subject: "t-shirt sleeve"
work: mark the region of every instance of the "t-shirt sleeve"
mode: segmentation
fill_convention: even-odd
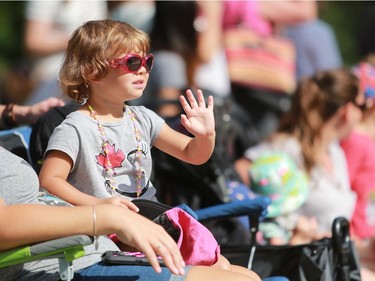
[[[76,128],[67,122],[64,122],[57,127],[56,127],[53,133],[50,138],[44,158],[45,158],[49,151],[56,150],[66,153],[73,161],[73,166],[78,155],[79,151],[80,144],[79,135]]]
[[[165,120],[163,119],[153,111],[143,106],[138,106],[133,108],[133,112],[138,115],[137,118],[141,121],[141,125],[146,132],[149,132],[150,140],[150,145],[152,146],[156,139],[159,135],[165,123]]]

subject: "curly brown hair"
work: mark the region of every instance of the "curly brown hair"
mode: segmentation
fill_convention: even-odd
[[[150,48],[150,40],[148,34],[124,22],[116,21],[107,19],[107,20],[88,21],[76,29],[68,43],[63,63],[59,75],[60,85],[64,93],[77,102],[82,102],[89,94],[89,88],[90,82],[99,80],[106,76],[110,67],[110,60],[126,53],[131,52],[140,52],[147,53]]]

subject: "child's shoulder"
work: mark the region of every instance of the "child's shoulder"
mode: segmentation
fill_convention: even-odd
[[[150,109],[142,105],[136,105],[130,106],[130,105],[126,107],[130,110],[130,111],[134,113],[136,117],[143,117],[143,118],[155,120],[156,119],[161,119],[161,117],[156,113]]]
[[[79,111],[74,111],[68,114],[65,119],[62,123],[74,124],[79,125],[77,124],[82,124],[88,122],[90,119],[90,117],[81,111],[77,110]]]
[[[135,113],[143,113],[151,111],[153,110],[151,110],[146,107],[142,105],[127,105],[126,108],[131,111]]]
[[[87,116],[83,113],[78,111],[74,111],[74,112],[69,113],[65,118],[60,124],[56,124],[55,128],[61,131],[71,130],[72,129],[78,131],[84,131],[88,128],[90,127],[90,123],[95,124],[91,121],[89,116]]]

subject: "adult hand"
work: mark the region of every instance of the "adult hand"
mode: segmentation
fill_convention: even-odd
[[[214,135],[215,131],[215,123],[213,111],[214,103],[213,97],[211,96],[208,97],[208,103],[207,108],[203,94],[201,90],[197,90],[197,100],[196,100],[192,91],[189,88],[186,92],[188,102],[184,96],[180,96],[180,102],[185,112],[186,113],[181,115],[181,122],[184,127],[192,134],[197,137],[208,137]]]
[[[171,237],[161,226],[156,224],[150,220],[140,215],[122,208],[121,211],[116,211],[116,217],[113,219],[116,223],[117,229],[115,232],[120,241],[135,248],[144,253],[152,266],[156,272],[161,272],[161,270],[157,256],[163,258],[164,262],[170,271],[174,274],[180,275],[184,274],[184,264],[183,259],[175,241]]]
[[[63,106],[65,104],[64,101],[58,98],[49,98],[47,99],[42,101],[31,106],[29,106],[28,111],[26,115],[29,119],[31,123],[31,124],[35,123],[38,118],[45,113],[51,109],[51,108],[59,106]]]

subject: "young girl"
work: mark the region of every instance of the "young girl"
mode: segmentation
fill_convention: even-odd
[[[156,200],[156,191],[149,179],[151,174],[152,162],[150,151],[152,145],[184,161],[194,164],[201,164],[208,160],[214,148],[215,136],[215,128],[213,112],[213,97],[209,96],[207,107],[202,92],[197,90],[197,101],[190,89],[186,93],[187,99],[181,95],[180,101],[185,112],[181,117],[182,125],[195,137],[191,138],[171,129],[159,116],[142,106],[128,106],[125,102],[140,97],[146,85],[153,62],[153,56],[147,53],[150,46],[147,34],[123,22],[104,20],[87,22],[76,30],[69,41],[64,62],[60,72],[60,82],[63,90],[71,98],[84,103],[76,112],[71,113],[61,125],[56,128],[50,139],[46,154],[46,158],[39,175],[41,186],[51,193],[56,195],[74,205],[93,205],[101,203],[110,203],[123,206],[137,212],[137,208],[130,200],[137,198]],[[238,271],[247,276],[253,274],[249,270],[230,265],[223,256],[219,256],[216,265],[222,268]]]
[[[182,124],[195,137],[191,138],[172,130],[159,116],[142,106],[127,106],[125,102],[141,97],[146,86],[153,63],[153,56],[147,53],[150,46],[149,39],[146,33],[121,22],[106,20],[88,22],[75,31],[68,45],[65,59],[60,72],[60,82],[63,90],[71,98],[83,103],[79,110],[71,114],[67,118],[55,131],[50,139],[45,161],[40,173],[41,185],[52,193],[75,205],[90,205],[105,202],[115,202],[136,210],[135,206],[129,201],[135,198],[151,199],[155,201],[155,189],[150,181],[152,162],[150,151],[152,145],[180,159],[193,164],[201,164],[208,160],[213,150],[215,137],[215,127],[213,113],[213,98],[209,97],[207,107],[201,91],[197,91],[198,101],[189,89],[186,93],[187,99],[181,95],[180,100],[185,112],[181,117]]]

